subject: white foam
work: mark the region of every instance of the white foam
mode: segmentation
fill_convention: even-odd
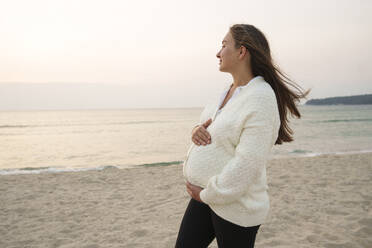
[[[32,174],[49,173],[68,172],[91,171],[89,170],[102,170],[108,168],[114,167],[115,168],[120,168],[116,166],[98,166],[100,167],[84,168],[73,168],[65,167],[67,168],[48,167],[37,169],[28,168],[26,169],[22,168],[14,169],[6,169],[0,170],[0,175],[6,175],[25,174]]]
[[[372,149],[367,149],[365,150],[360,150],[348,151],[324,152],[314,152],[302,154],[297,154],[293,155],[293,154],[287,156],[283,155],[282,154],[277,156],[276,158],[284,158],[303,157],[315,157],[323,155],[342,155],[355,154],[368,153],[372,153]]]
[[[36,169],[31,168],[27,168],[7,169],[0,170],[0,175],[7,175],[28,174],[52,173],[67,172],[74,172],[98,170],[103,170],[109,168],[125,169],[134,168],[139,168],[135,165],[127,165],[123,167],[108,165],[88,168],[60,167],[56,167],[34,168]],[[285,156],[282,154],[278,154],[271,157],[277,159],[283,159],[297,157],[315,157],[323,155],[335,155],[333,154],[342,155],[353,154],[368,153],[372,153],[372,149],[367,149],[365,150],[344,151],[342,152],[329,152],[321,153],[317,152],[302,154],[291,155]]]

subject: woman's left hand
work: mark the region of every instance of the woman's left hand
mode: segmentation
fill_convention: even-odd
[[[196,201],[202,202],[202,200],[200,198],[200,191],[204,189],[196,185],[191,184],[190,182],[186,181],[186,185],[187,191],[193,199],[198,200]]]

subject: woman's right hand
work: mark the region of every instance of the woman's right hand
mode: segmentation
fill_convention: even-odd
[[[206,122],[201,125],[196,126],[192,131],[192,141],[197,145],[206,145],[211,143],[211,137],[209,133],[206,129],[210,124],[212,121],[212,119],[210,117]]]

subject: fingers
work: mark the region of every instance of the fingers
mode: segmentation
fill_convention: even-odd
[[[190,187],[189,188],[189,184],[187,181],[186,185],[186,189],[190,196],[193,197],[193,193]]]
[[[196,136],[195,134],[195,137],[192,139],[195,144],[201,146],[199,145],[204,145],[204,146],[211,143],[211,142],[210,140],[204,141],[205,140],[201,138]]]
[[[193,142],[198,145],[206,145],[211,143],[211,137],[209,133],[206,129],[202,128],[199,128],[194,134],[192,138]]]
[[[196,133],[200,136],[198,137],[201,137],[202,138],[204,142],[208,142],[211,138],[211,137],[207,130],[205,129],[200,129],[200,131]]]
[[[190,196],[192,196],[192,191],[188,188],[186,189]]]
[[[197,145],[204,145],[204,146],[211,143],[211,137],[209,133],[206,129],[210,124],[212,121],[212,119],[210,117],[208,120],[201,125],[197,125],[196,128],[195,126],[192,132],[192,141]]]
[[[191,133],[193,133],[195,129],[199,127],[200,125],[199,124],[197,125],[192,129]]]
[[[190,190],[193,190],[193,186],[194,187],[196,186],[192,184],[188,181],[187,180],[186,185]]]
[[[195,138],[199,144],[201,143],[203,145],[210,144],[210,139],[203,133],[200,132],[194,135],[196,136]]]

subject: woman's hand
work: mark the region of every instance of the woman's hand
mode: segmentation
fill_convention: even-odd
[[[200,198],[200,191],[204,189],[196,185],[191,184],[190,182],[186,181],[186,185],[187,191],[193,199],[197,200],[198,201],[203,203],[201,199]]]
[[[210,124],[212,121],[210,117],[206,122],[201,125],[199,125],[193,129],[192,134],[192,141],[197,145],[204,145],[204,146],[211,143],[211,137],[209,133],[206,129]]]

